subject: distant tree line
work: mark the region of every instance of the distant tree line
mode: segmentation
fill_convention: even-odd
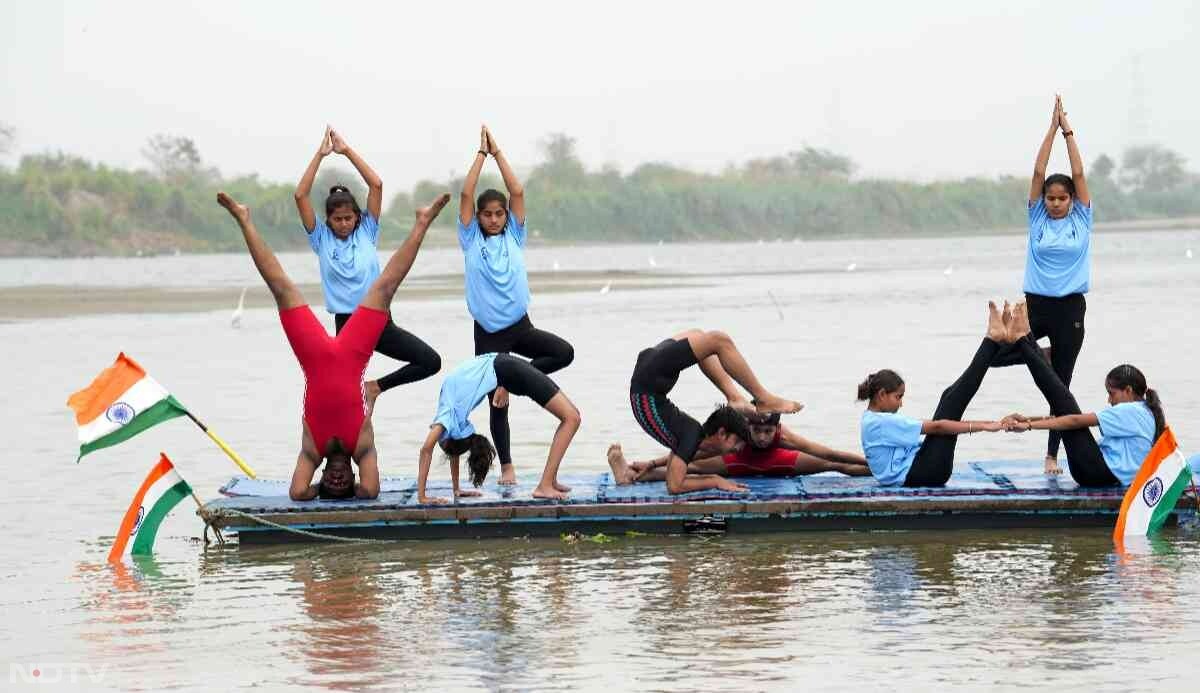
[[[900,234],[978,233],[1023,225],[1027,176],[1008,176],[922,183],[854,177],[855,163],[843,155],[812,147],[730,166],[718,174],[698,173],[662,163],[645,163],[625,175],[611,166],[589,171],[578,158],[575,139],[558,132],[541,140],[542,160],[525,176],[531,227],[546,241],[590,241],[722,240],[765,237],[839,238]],[[149,170],[116,169],[63,153],[26,155],[12,168],[0,165],[0,255],[76,255],[228,251],[242,248],[240,237],[213,200],[220,187],[252,206],[259,229],[278,249],[304,246],[292,198],[294,183],[261,182],[256,175],[227,179],[205,162],[191,138],[158,134],[147,141],[143,151]],[[1103,154],[1090,165],[1089,178],[1101,220],[1122,220],[1200,215],[1200,176],[1187,170],[1182,156],[1157,144],[1126,149],[1119,162]],[[426,180],[392,197],[381,220],[387,238],[398,239],[411,223],[414,200],[423,203],[441,191],[459,191],[462,179]],[[346,184],[365,200],[365,189],[353,172],[325,167],[313,187],[313,205],[322,215],[325,194],[334,182]],[[0,155],[11,151],[15,132],[0,122]],[[501,187],[499,180],[489,173],[479,187]],[[453,223],[453,215],[443,215],[443,223]]]

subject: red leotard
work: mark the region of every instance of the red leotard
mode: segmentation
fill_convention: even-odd
[[[281,324],[305,376],[306,384],[303,405],[303,416],[318,450],[325,456],[330,440],[335,436],[340,439],[348,454],[354,454],[366,414],[364,375],[367,363],[389,318],[387,312],[358,306],[340,333],[331,338],[308,306],[304,305],[279,312]]]
[[[775,439],[769,447],[764,449],[757,448],[748,443],[740,450],[726,455],[722,458],[726,466],[728,477],[756,475],[777,476],[796,476],[796,463],[799,455],[798,451],[779,447],[781,432],[777,432]]]

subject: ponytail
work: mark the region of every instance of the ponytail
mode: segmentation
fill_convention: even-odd
[[[889,369],[884,369],[868,375],[866,379],[857,386],[857,401],[871,401],[879,392],[893,392],[903,385],[904,381],[898,373]]]
[[[1161,399],[1155,390],[1148,387],[1144,374],[1137,368],[1129,364],[1122,364],[1112,369],[1105,378],[1106,386],[1117,391],[1129,387],[1136,396],[1143,399],[1147,407],[1151,412],[1155,421],[1155,430],[1154,441],[1160,437],[1166,425]]]

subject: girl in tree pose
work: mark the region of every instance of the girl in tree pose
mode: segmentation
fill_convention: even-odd
[[[475,354],[515,353],[529,358],[533,367],[544,374],[554,373],[570,364],[574,357],[573,347],[559,336],[534,327],[528,315],[530,296],[524,254],[527,233],[524,188],[485,125],[481,130],[479,147],[465,180],[460,198],[458,236],[464,254],[466,302],[474,321]],[[500,484],[513,484],[517,481],[511,455],[507,391],[502,382],[489,397],[490,427],[501,464]],[[475,199],[475,191],[484,162],[489,156],[494,157],[509,195],[493,189],[486,190]]]
[[[1050,344],[1049,357],[1053,369],[1062,383],[1069,387],[1076,361],[1084,340],[1086,303],[1084,296],[1090,288],[1090,246],[1093,218],[1092,204],[1074,131],[1070,125],[1060,97],[1056,97],[1050,124],[1039,149],[1031,182],[1028,204],[1029,234],[1024,286],[1033,340],[1048,336]],[[1059,132],[1064,136],[1071,167],[1071,175],[1056,174],[1045,176],[1055,135]],[[1060,438],[1058,431],[1050,430],[1045,459],[1045,472],[1053,474],[1061,473],[1057,460]],[[1022,362],[1023,356],[1017,348],[1004,349],[994,365],[1014,365]]]
[[[307,167],[295,191],[295,201],[311,246],[318,258],[326,309],[334,315],[335,328],[338,333],[344,328],[366,291],[381,274],[378,257],[379,223],[383,191],[381,178],[344,140],[339,133],[327,127],[320,146]],[[437,352],[424,341],[393,323],[389,308],[387,321],[374,347],[375,351],[408,364],[381,378],[366,382],[365,391],[369,410],[381,393],[397,386],[426,378],[440,371],[441,360]],[[325,218],[318,221],[309,198],[315,176],[322,160],[332,152],[348,158],[368,186],[367,206],[365,213],[347,187],[338,184],[332,187],[325,202]]]

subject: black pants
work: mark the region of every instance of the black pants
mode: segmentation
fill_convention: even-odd
[[[1061,438],[1066,450],[1070,474],[1080,486],[1109,486],[1118,484],[1119,480],[1112,474],[1095,439],[1088,428],[1061,431]],[[1037,386],[1046,398],[1052,416],[1062,416],[1082,413],[1076,399],[1051,366],[1047,364],[1036,344],[1030,337],[1018,341],[1017,346]]]
[[[1063,384],[1069,388],[1077,358],[1082,346],[1085,334],[1084,320],[1086,311],[1086,301],[1083,294],[1076,293],[1061,297],[1050,297],[1027,293],[1026,297],[1033,340],[1048,336],[1051,347],[1051,366]],[[1020,364],[1024,361],[1020,350],[1016,346],[1004,345],[992,366],[1008,366]],[[1056,431],[1049,431],[1046,456],[1056,457],[1059,449],[1060,433]]]
[[[475,354],[494,353],[515,353],[530,359],[531,365],[544,374],[549,374],[567,367],[574,359],[574,348],[565,340],[549,332],[535,328],[526,314],[513,325],[493,333],[487,332],[478,322],[474,323]],[[501,465],[512,465],[508,407],[498,408],[493,405],[489,395],[490,419],[490,428]]]
[[[405,366],[377,380],[382,392],[397,386],[421,380],[437,373],[441,367],[441,358],[435,350],[422,340],[411,333],[399,327],[393,322],[389,312],[389,319],[375,347],[375,351],[394,359],[407,362]],[[340,333],[352,314],[334,314],[336,333]]]
[[[1000,349],[1000,345],[988,338],[984,338],[968,367],[959,378],[943,392],[933,416],[932,420],[961,420],[969,403],[977,392],[989,368]],[[952,474],[957,435],[931,434],[926,436],[905,479],[904,486],[943,486]]]
[[[504,388],[513,395],[528,397],[544,408],[547,404],[559,391],[558,385],[546,375],[533,367],[531,363],[507,354],[498,354],[494,363],[498,385]]]

